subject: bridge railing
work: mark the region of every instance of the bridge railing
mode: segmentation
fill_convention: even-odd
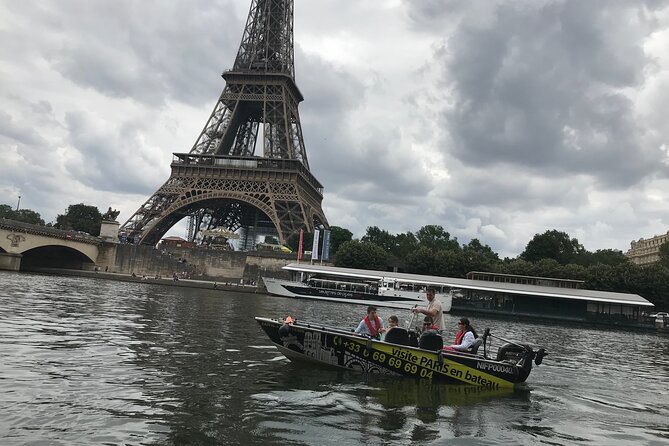
[[[101,242],[101,238],[83,233],[79,231],[69,230],[63,230],[51,227],[26,223],[8,219],[0,218],[0,228],[2,229],[18,231],[38,235],[42,235],[66,239],[70,239],[85,243],[98,244]]]

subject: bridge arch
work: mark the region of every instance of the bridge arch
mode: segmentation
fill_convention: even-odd
[[[28,271],[43,268],[86,269],[93,269],[95,264],[95,260],[78,250],[64,245],[52,244],[54,245],[45,245],[29,249],[21,253],[22,255],[21,259],[20,270]]]

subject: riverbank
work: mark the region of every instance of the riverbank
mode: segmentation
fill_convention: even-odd
[[[181,279],[176,280],[168,277],[159,277],[139,276],[130,274],[96,271],[52,268],[41,268],[30,271],[31,272],[63,276],[75,276],[127,282],[133,282],[149,284],[155,284],[167,286],[204,289],[220,291],[231,291],[249,293],[260,293],[265,292],[261,284],[251,285],[227,282],[222,282],[192,279]]]

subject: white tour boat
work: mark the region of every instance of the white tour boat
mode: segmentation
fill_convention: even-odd
[[[268,293],[279,296],[312,299],[396,308],[408,309],[417,305],[424,306],[428,303],[425,296],[427,288],[435,288],[436,296],[441,302],[444,313],[451,310],[453,289],[437,277],[411,274],[364,270],[298,263],[292,263],[282,268],[293,273],[293,280],[289,280],[265,277],[262,278]]]

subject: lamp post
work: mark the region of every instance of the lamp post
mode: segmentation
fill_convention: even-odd
[[[20,206],[21,197],[19,194],[18,198],[17,207],[16,206],[16,211],[18,211]]]

